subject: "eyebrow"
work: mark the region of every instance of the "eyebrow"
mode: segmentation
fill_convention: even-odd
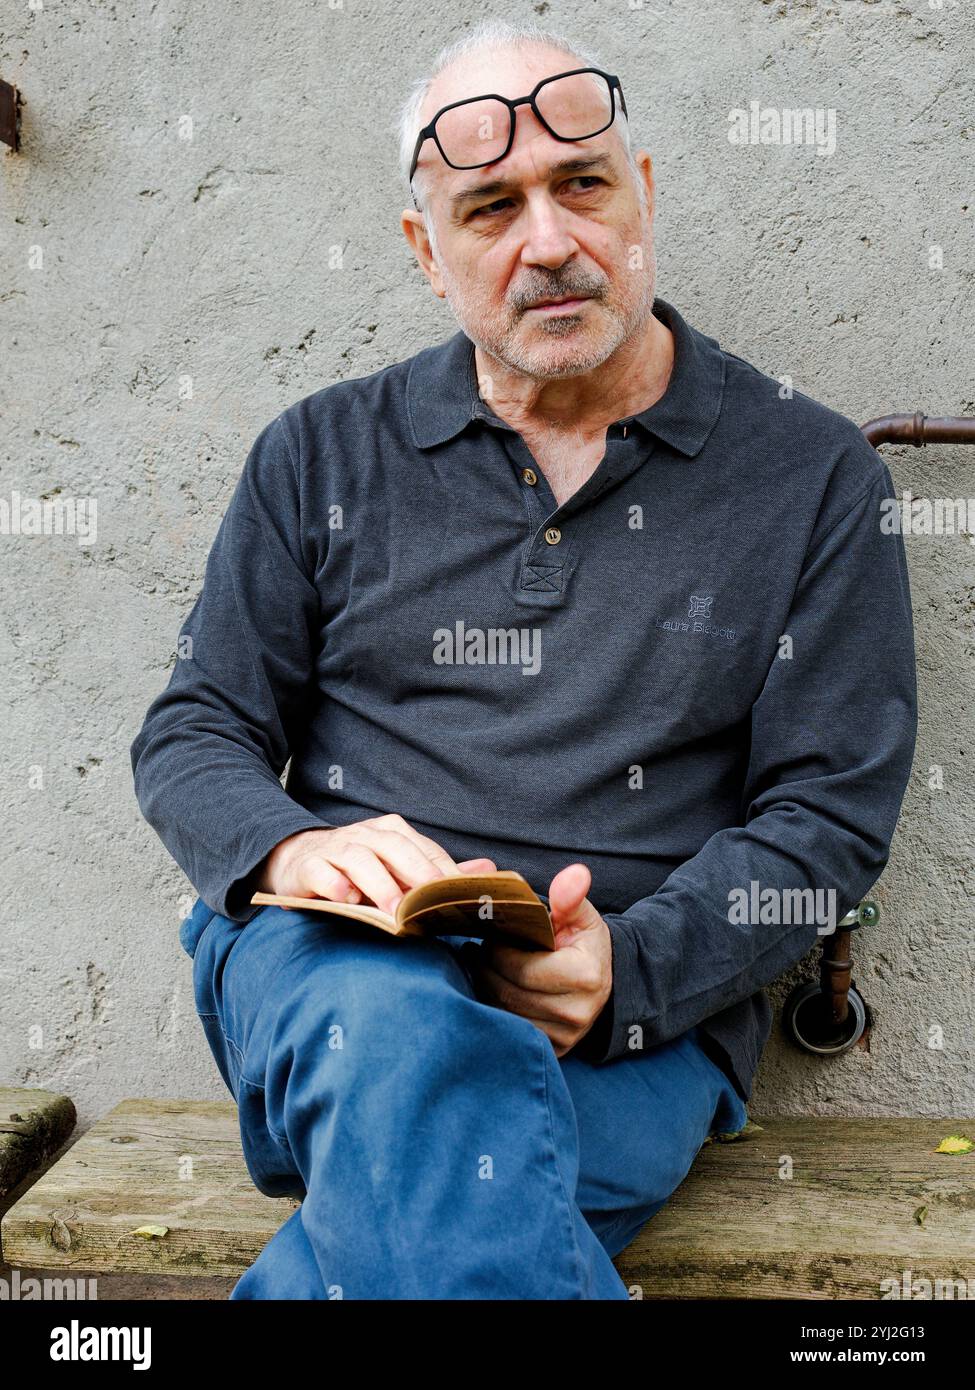
[[[482,197],[507,192],[518,187],[517,181],[500,178],[474,185],[450,195],[449,202],[451,209],[456,212],[467,202]],[[612,171],[614,162],[608,153],[601,153],[587,157],[575,157],[564,160],[550,166],[547,176],[549,179],[565,173],[580,173],[593,170]]]

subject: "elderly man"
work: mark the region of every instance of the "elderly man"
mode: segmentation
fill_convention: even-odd
[[[287,408],[259,434],[219,530],[168,688],[154,701],[131,751],[140,806],[200,895],[179,937],[194,961],[196,1006],[221,1073],[238,1103],[244,1158],[260,1190],[304,1198],[235,1287],[232,1298],[627,1298],[612,1259],[672,1194],[710,1133],[741,1129],[771,1017],[766,987],[865,893],[885,865],[911,762],[916,723],[913,635],[903,542],[879,523],[891,476],[852,422],[727,353],[655,294],[651,157],[630,152],[621,81],[553,33],[488,23],[442,56],[404,111],[403,156],[416,204],[402,226],[426,277],[461,325],[452,338],[363,379],[334,383]],[[408,887],[470,869],[518,868],[546,901],[558,932],[554,953],[449,939],[398,939],[310,911],[250,906],[253,890],[393,906]],[[836,910],[797,918],[775,906],[817,895]],[[512,632],[511,660],[485,660],[483,637]]]

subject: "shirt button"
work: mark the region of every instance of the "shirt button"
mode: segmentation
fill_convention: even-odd
[[[537,482],[537,476],[533,469],[527,467],[522,470],[522,477],[524,482],[529,485],[535,485]]]
[[[560,529],[556,527],[552,527],[547,529],[544,535],[546,542],[551,545],[557,545],[561,538],[561,533]]]

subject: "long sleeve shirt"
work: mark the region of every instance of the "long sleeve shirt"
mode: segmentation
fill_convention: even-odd
[[[545,901],[553,874],[575,860],[590,866],[592,900],[611,932],[614,983],[608,1004],[576,1050],[595,1064],[660,1044],[695,1026],[746,1101],[772,1022],[766,986],[806,954],[871,887],[885,865],[910,769],[916,731],[915,663],[908,577],[889,470],[853,422],[727,352],[658,297],[653,310],[674,335],[674,368],[663,396],[646,410],[610,425],[601,464],[561,505],[519,434],[479,396],[473,342],[463,333],[366,377],[331,384],[288,407],[257,435],[210,552],[202,590],[180,633],[179,660],[131,747],[136,790],[143,813],[210,908],[246,923],[256,867],[278,841],[298,831],[396,812],[459,860],[484,855],[523,874]]]

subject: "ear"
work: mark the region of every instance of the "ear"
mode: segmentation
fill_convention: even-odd
[[[414,253],[420,267],[429,280],[434,294],[441,299],[445,298],[445,290],[438,266],[432,255],[428,236],[421,213],[413,209],[405,209],[402,215],[401,224],[404,234]]]
[[[653,175],[652,160],[648,150],[639,150],[635,156],[635,163],[642,176],[646,192],[648,215],[651,221],[654,215],[655,199],[655,183]]]

